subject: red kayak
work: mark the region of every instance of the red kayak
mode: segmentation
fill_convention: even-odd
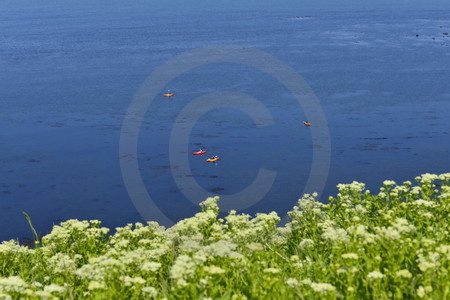
[[[194,155],[202,155],[206,153],[207,153],[207,151],[201,150],[200,150],[196,152],[191,153]]]
[[[174,96],[174,93],[166,93],[162,95],[165,97],[170,97]]]

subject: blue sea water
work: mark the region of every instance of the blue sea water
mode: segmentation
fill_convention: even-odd
[[[173,222],[192,215],[199,209],[186,195],[186,191],[177,186],[176,179],[193,178],[204,190],[217,195],[234,195],[251,185],[260,168],[277,172],[277,177],[264,197],[241,212],[250,213],[276,211],[283,216],[296,202],[303,192],[310,173],[315,148],[311,128],[302,126],[307,115],[290,91],[274,77],[251,66],[226,62],[201,65],[172,78],[150,105],[140,126],[136,157],[123,157],[119,149],[121,129],[131,102],[143,82],[164,63],[190,50],[213,45],[232,44],[262,51],[285,63],[301,75],[315,93],[326,118],[331,147],[329,172],[320,198],[323,202],[336,193],[335,185],[355,180],[365,182],[374,193],[384,179],[411,180],[418,174],[449,172],[450,164],[450,67],[450,11],[296,12],[235,12],[174,14],[171,18],[151,12],[17,11],[2,15],[0,23],[0,239],[31,237],[31,233],[21,211],[28,211],[38,232],[45,234],[53,225],[70,218],[98,219],[111,228],[143,220],[124,183],[120,162],[125,159],[137,160],[142,181],[156,206]],[[216,108],[199,117],[188,136],[188,145],[170,143],[170,136],[184,121],[176,118],[201,95],[223,91],[238,92],[255,98],[267,108],[274,120],[271,126],[259,127],[244,111],[230,107]],[[189,153],[201,147],[223,158],[216,164],[206,164],[203,157],[194,157]],[[170,151],[188,157],[190,169],[186,170],[170,161]],[[177,94],[168,100],[161,96],[168,88]]]

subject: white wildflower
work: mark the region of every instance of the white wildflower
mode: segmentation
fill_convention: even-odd
[[[7,292],[14,292],[18,293],[22,292],[27,288],[28,284],[21,278],[17,276],[10,276],[12,277],[1,278],[0,276],[0,291]]]
[[[237,246],[236,244],[228,241],[222,240],[220,240],[216,242],[204,247],[203,250],[206,254],[215,257],[230,257],[230,254],[233,253]]]
[[[385,275],[378,271],[373,271],[368,273],[367,277],[369,280],[380,279],[384,277],[385,277]]]
[[[417,186],[413,186],[410,192],[410,193],[414,195],[419,195],[421,192],[421,187]]]
[[[352,259],[356,260],[360,258],[359,257],[357,254],[353,253],[344,253],[346,254],[342,254],[341,257],[345,259]]]
[[[44,287],[44,291],[50,293],[54,293],[63,294],[65,293],[67,289],[64,287],[63,287],[53,283],[49,285]]]
[[[260,251],[264,249],[263,245],[259,243],[255,243],[253,242],[246,245],[246,246],[249,250],[254,251]]]
[[[215,266],[207,266],[203,268],[206,273],[213,274],[221,274],[225,273],[225,270],[219,267]]]
[[[433,174],[427,173],[425,174],[424,174],[420,177],[418,177],[420,182],[425,183],[430,183],[440,178],[438,177],[440,176]],[[417,177],[416,178],[417,180]]]
[[[13,253],[14,255],[23,254],[29,254],[33,253],[33,250],[29,249],[28,247],[20,246],[16,240],[11,240],[9,241],[5,241],[1,242],[0,247],[0,255],[3,254],[7,255]]]
[[[72,259],[66,254],[60,253],[56,253],[55,255],[47,259],[48,266],[54,274],[55,273],[66,273],[73,272],[76,268],[76,262]]]
[[[292,255],[290,258],[291,261],[295,262],[299,261],[299,256],[295,255]]]
[[[418,206],[432,207],[436,207],[437,206],[436,202],[432,201],[427,201],[422,199],[418,199],[411,203]]]
[[[46,291],[36,291],[35,290],[34,295],[44,299],[50,298],[54,298],[54,296],[50,293]]]
[[[0,299],[3,300],[12,300],[12,297],[10,295],[6,294],[5,294],[0,291]]]
[[[157,262],[146,262],[141,266],[141,270],[143,271],[150,272],[155,272],[161,268],[162,264]]]
[[[435,217],[434,216],[432,213],[428,212],[419,212],[420,215],[427,219],[431,219]]]
[[[406,269],[404,269],[397,271],[396,274],[397,277],[408,278],[408,279],[413,277],[412,276],[412,275],[410,271]]]
[[[269,273],[276,274],[281,272],[281,270],[277,268],[267,268],[262,271],[265,273]]]
[[[416,291],[419,298],[423,298],[426,294],[432,292],[433,290],[431,286],[427,286],[423,287],[424,286],[419,286],[419,287]]]
[[[401,238],[401,235],[399,231],[394,228],[390,226],[388,227],[376,227],[374,228],[378,235],[383,238],[391,240],[397,240]]]
[[[218,204],[217,204],[219,200],[219,197],[215,196],[217,197],[209,197],[204,201],[199,204],[201,208],[205,211],[210,210],[216,212],[220,211],[219,210]]]
[[[321,294],[325,294],[329,292],[333,292],[332,293],[336,292],[336,288],[332,285],[328,283],[311,283],[310,285],[313,290]]]
[[[196,268],[196,264],[191,257],[190,257],[186,255],[181,255],[176,258],[176,259],[170,271],[170,277],[178,281],[178,284],[183,284],[183,280],[190,277],[191,276],[195,273]]]
[[[414,231],[416,229],[414,225],[410,224],[409,224],[407,220],[403,218],[396,218],[394,223],[392,225],[398,232],[402,233],[406,233]]]
[[[34,282],[30,285],[33,287],[39,289],[43,287],[43,284],[39,282]]]
[[[345,229],[340,228],[336,228],[329,226],[326,227],[323,227],[323,229],[322,238],[328,240],[338,242],[346,242],[350,239],[349,238]]]
[[[436,250],[437,252],[445,256],[446,256],[447,261],[448,260],[450,260],[450,245],[441,245],[436,248]]]
[[[125,276],[121,277],[122,281],[123,281],[125,286],[143,285],[146,283],[145,279],[144,279],[141,277],[136,277]]]
[[[293,278],[288,278],[286,281],[286,283],[289,287],[294,288],[298,287],[299,285],[299,283],[297,279]]]
[[[154,287],[146,286],[148,287],[143,287],[142,289],[142,293],[147,296],[150,297],[156,297],[158,293],[158,292]]]
[[[442,173],[444,174],[440,174],[439,177],[440,180],[450,180],[450,173]]]
[[[348,190],[351,191],[356,192],[360,192],[365,189],[365,185],[366,184],[355,181],[354,181],[350,184],[338,184],[337,187],[340,193]]]
[[[310,285],[312,282],[310,278],[306,278],[305,280],[304,278],[301,282],[301,283],[306,285]]]
[[[100,289],[98,290],[106,289],[106,284],[104,282],[98,281],[92,280],[94,281],[90,281],[88,286],[88,290],[95,290]]]
[[[439,257],[440,259],[440,254],[438,253],[430,252],[427,257],[422,254],[418,254],[418,258],[417,260],[419,264],[418,265],[419,269],[423,272],[424,272],[430,269],[434,269],[440,266]]]
[[[314,245],[314,241],[311,239],[303,239],[300,243],[300,248],[304,249],[308,248],[312,248]]]
[[[391,186],[396,184],[396,182],[391,180],[385,180],[383,183],[384,186]]]
[[[423,237],[422,242],[423,246],[427,247],[432,245],[436,244],[436,241],[430,239],[424,238]]]

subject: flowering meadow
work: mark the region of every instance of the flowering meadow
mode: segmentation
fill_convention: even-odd
[[[37,240],[34,248],[19,245],[15,240],[0,243],[0,299],[259,299],[450,299],[450,293],[450,173],[440,175],[426,174],[415,178],[417,185],[407,181],[400,184],[386,180],[377,195],[366,190],[364,183],[339,184],[337,197],[330,197],[326,205],[316,201],[316,194],[304,195],[290,212],[287,224],[280,226],[280,218],[275,212],[253,216],[231,212],[223,218],[219,217],[218,198],[209,198],[200,204],[201,212],[167,229],[154,222],[130,224],[117,229],[113,235],[96,220],[87,221],[69,220],[55,226],[49,234]]]

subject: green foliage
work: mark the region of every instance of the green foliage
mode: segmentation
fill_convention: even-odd
[[[130,224],[116,229],[115,235],[108,235],[109,230],[98,221],[69,220],[53,227],[52,232],[40,239],[40,246],[32,249],[20,245],[14,240],[0,243],[0,299],[31,299],[52,298],[77,299],[350,299],[448,299],[450,291],[450,241],[449,236],[450,204],[450,173],[439,175],[426,174],[416,178],[417,186],[408,181],[400,185],[387,179],[377,195],[365,190],[364,183],[338,184],[339,193],[325,204],[318,202],[315,194],[303,196],[289,214],[289,222],[284,226],[277,226],[280,219],[274,212],[253,217],[231,211],[224,219],[219,218],[218,198],[209,198],[200,204],[201,212],[166,229],[155,222]]]

